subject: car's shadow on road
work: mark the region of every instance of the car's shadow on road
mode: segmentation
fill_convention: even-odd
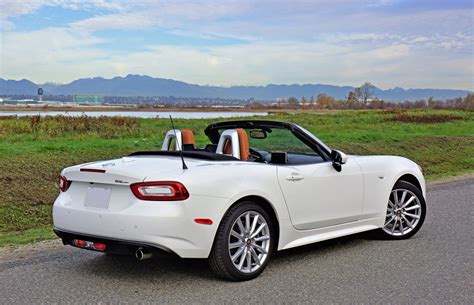
[[[132,256],[122,256],[98,255],[87,261],[80,262],[87,265],[87,272],[91,272],[98,275],[140,281],[162,281],[174,282],[184,277],[190,279],[216,281],[222,281],[214,275],[205,259],[184,259],[171,255],[158,253],[148,260],[138,261]],[[324,260],[324,256],[329,254],[334,255],[340,255],[364,243],[372,242],[375,238],[371,232],[361,233],[330,240],[282,251],[275,253],[270,262],[271,269],[275,270],[281,265],[291,268],[291,264],[300,264],[305,262],[309,259],[315,259]]]

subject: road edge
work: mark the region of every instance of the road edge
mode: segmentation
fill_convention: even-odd
[[[429,181],[426,185],[428,189],[433,188],[439,186],[441,186],[452,183],[461,182],[469,180],[474,179],[474,173],[468,173],[470,174],[466,174],[457,176],[452,176],[443,178],[430,182]]]

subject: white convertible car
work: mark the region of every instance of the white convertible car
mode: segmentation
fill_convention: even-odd
[[[417,164],[405,158],[393,156],[347,156],[342,152],[331,149],[304,128],[291,123],[260,120],[223,121],[210,125],[204,130],[211,143],[202,148],[195,145],[193,132],[188,129],[172,129],[166,135],[160,151],[137,152],[119,159],[82,164],[64,169],[60,176],[60,193],[53,207],[54,230],[64,243],[80,248],[114,254],[133,254],[140,260],[148,258],[158,251],[167,251],[184,258],[208,258],[211,267],[218,275],[233,280],[246,280],[254,278],[262,272],[275,251],[282,250],[364,231],[375,230],[383,237],[390,239],[403,239],[411,237],[420,229],[426,215],[425,184],[421,169]]]

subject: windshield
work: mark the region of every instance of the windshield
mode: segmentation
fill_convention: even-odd
[[[256,129],[246,129],[247,133],[249,136],[249,143],[251,148],[263,151],[269,152],[285,152],[290,153],[313,154],[317,153],[313,149],[308,146],[295,136],[290,130],[284,129],[274,129],[263,131],[267,136],[264,138],[256,138],[252,136]]]
[[[314,140],[320,144],[327,152],[331,152],[331,149],[323,142],[312,133],[310,132],[306,129],[305,128],[298,125],[297,124],[298,128],[299,128]]]
[[[310,164],[324,162],[323,158],[320,154],[297,137],[289,129],[271,128],[255,129],[245,128],[249,141],[251,160],[259,162],[274,163],[277,158],[279,164],[290,165]]]

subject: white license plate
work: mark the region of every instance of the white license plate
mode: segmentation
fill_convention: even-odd
[[[84,202],[84,206],[91,207],[106,209],[108,209],[111,195],[111,189],[105,188],[92,187],[88,187]]]

